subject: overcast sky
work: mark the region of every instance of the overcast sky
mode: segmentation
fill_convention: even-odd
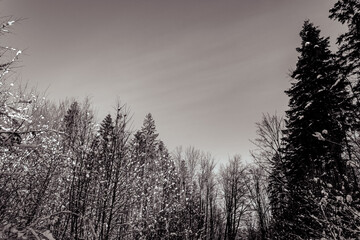
[[[254,148],[248,139],[255,139],[255,122],[260,121],[262,113],[277,113],[282,116],[287,107],[288,99],[284,92],[289,86],[289,70],[295,67],[297,56],[295,49],[300,43],[299,31],[305,19],[309,19],[321,27],[323,35],[330,35],[333,43],[343,27],[328,18],[328,11],[335,1],[326,0],[115,0],[0,0],[0,15],[12,15],[26,19],[14,28],[14,34],[9,37],[14,48],[26,49],[27,55],[22,58],[22,68],[18,70],[19,77],[42,91],[46,89],[48,97],[56,101],[70,97],[81,100],[89,95],[100,119],[112,112],[118,98],[132,110],[135,130],[140,127],[146,113],[152,112],[160,137],[171,150],[180,145],[192,145],[202,150],[211,152],[218,161],[223,162],[235,154],[241,154],[244,160],[249,160],[249,149]]]

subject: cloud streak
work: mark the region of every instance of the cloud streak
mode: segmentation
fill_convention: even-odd
[[[172,1],[158,0],[151,1],[79,0],[46,1],[40,0],[5,0],[0,3],[4,12],[29,19],[15,29],[16,34],[10,42],[28,49],[30,57],[23,60],[25,67],[20,71],[24,78],[44,89],[50,85],[49,95],[55,99],[76,96],[83,97],[90,94],[101,117],[110,112],[117,98],[128,104],[135,113],[134,126],[139,128],[147,111],[153,113],[161,136],[171,149],[178,145],[192,145],[213,153],[222,162],[230,155],[240,153],[248,160],[251,146],[248,140],[255,137],[255,122],[260,120],[262,112],[283,112],[288,101],[283,91],[289,87],[287,72],[296,62],[297,54],[295,50],[299,43],[298,33],[304,20],[308,17],[324,30],[324,34],[336,36],[342,28],[326,18],[328,10],[333,3],[329,1],[297,0],[293,1],[279,0]]]

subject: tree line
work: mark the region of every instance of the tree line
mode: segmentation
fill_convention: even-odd
[[[291,87],[284,92],[289,96],[289,107],[284,117],[267,114],[256,124],[257,138],[252,141],[256,149],[251,152],[255,164],[245,164],[239,155],[232,156],[226,164],[216,168],[216,162],[212,155],[192,147],[179,148],[169,151],[157,132],[155,122],[151,114],[146,115],[141,129],[131,132],[129,112],[125,106],[118,104],[115,111],[97,123],[89,101],[68,100],[55,105],[35,91],[11,82],[11,75],[17,66],[21,51],[10,47],[0,47],[0,239],[222,239],[226,240],[245,239],[254,240],[277,239],[360,239],[360,197],[359,188],[360,164],[360,107],[360,2],[356,0],[337,1],[330,10],[330,18],[347,26],[347,31],[337,38],[338,52],[331,52],[329,37],[322,36],[319,28],[307,19],[300,33],[300,45],[296,48],[298,59],[295,69],[291,72]],[[10,17],[1,19],[0,35],[7,34],[18,20]]]

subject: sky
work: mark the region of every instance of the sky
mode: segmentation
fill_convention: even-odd
[[[323,36],[330,36],[335,50],[335,40],[344,27],[328,18],[328,12],[335,0],[133,0],[0,0],[0,15],[25,19],[13,27],[13,33],[3,41],[11,43],[12,47],[25,50],[21,62],[22,67],[17,70],[17,77],[42,91],[46,91],[47,98],[56,102],[70,97],[80,101],[89,96],[100,121],[108,113],[113,114],[118,100],[129,108],[133,118],[133,130],[139,129],[146,114],[150,112],[155,120],[159,136],[171,151],[178,146],[192,146],[212,154],[219,164],[224,163],[235,154],[240,154],[244,161],[252,161],[248,150],[255,149],[250,140],[256,137],[256,122],[260,121],[263,113],[283,115],[289,100],[284,91],[290,87],[289,72],[295,67],[297,56],[295,49],[301,44],[299,34],[304,20],[309,19],[321,28]]]

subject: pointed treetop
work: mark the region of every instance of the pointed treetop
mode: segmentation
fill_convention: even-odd
[[[67,112],[67,115],[71,115],[75,114],[75,115],[79,113],[80,109],[79,110],[79,105],[77,101],[75,101],[71,103],[70,107]]]
[[[150,134],[154,134],[156,131],[155,121],[154,120],[151,114],[152,113],[148,113],[145,118],[143,124],[142,129],[141,129],[143,133],[150,135]]]
[[[102,127],[104,127],[112,124],[113,120],[112,122],[112,118],[110,114],[108,114],[104,119],[101,124]]]
[[[303,27],[299,34],[300,35],[302,39],[306,40],[310,40],[311,39],[306,39],[307,37],[312,36],[319,36],[320,32],[320,29],[319,31],[318,26],[315,26],[309,19],[304,21]]]
[[[299,35],[301,36],[302,42],[301,47],[296,49],[299,52],[307,55],[315,53],[316,57],[319,59],[320,55],[319,54],[320,50],[321,50],[325,49],[328,53],[330,51],[325,48],[329,48],[329,37],[324,38],[320,36],[321,31],[320,31],[319,27],[314,25],[313,23],[308,20],[307,19],[304,23],[303,27]]]
[[[110,114],[108,114],[104,119],[101,124],[100,127],[99,131],[102,136],[104,140],[109,140],[109,138],[112,133],[114,127],[113,126],[113,122],[112,118]]]
[[[67,131],[71,131],[70,129],[76,125],[77,125],[77,121],[76,120],[79,115],[80,111],[80,109],[78,104],[75,100],[70,106],[66,113],[64,117],[64,121],[65,127],[67,130]]]

